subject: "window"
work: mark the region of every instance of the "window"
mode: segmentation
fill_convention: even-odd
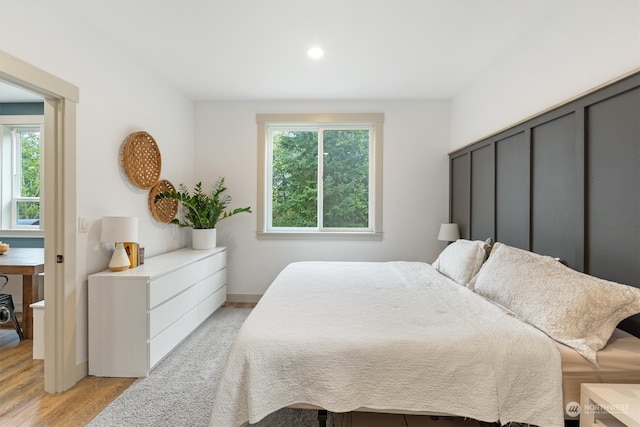
[[[41,172],[42,168],[41,153],[42,118],[38,116],[1,116],[2,132],[1,160],[2,164],[2,208],[1,212],[2,224],[2,229],[27,230],[41,230],[40,207]]]
[[[40,214],[40,131],[39,127],[33,128],[28,127],[20,128],[17,127],[13,129],[13,135],[15,151],[13,162],[14,161],[16,165],[14,172],[14,184],[13,201],[12,206],[15,210],[15,224],[17,227],[26,226],[39,226]]]
[[[381,180],[382,114],[357,114],[311,115],[257,115],[259,142],[259,171],[258,230],[260,235],[281,236],[303,235],[346,236],[379,236],[381,232]]]

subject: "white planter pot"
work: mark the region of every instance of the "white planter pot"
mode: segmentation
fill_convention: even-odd
[[[216,229],[215,228],[211,229],[192,229],[192,249],[212,249],[216,247]]]

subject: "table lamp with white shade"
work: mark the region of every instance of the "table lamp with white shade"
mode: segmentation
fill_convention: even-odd
[[[452,242],[457,240],[460,238],[458,226],[456,223],[445,223],[441,224],[438,236],[438,240]]]
[[[102,218],[101,241],[107,243],[115,243],[115,248],[109,264],[110,271],[124,271],[130,268],[130,261],[123,244],[125,242],[136,242],[138,238],[138,218],[134,217],[126,217],[108,216]]]

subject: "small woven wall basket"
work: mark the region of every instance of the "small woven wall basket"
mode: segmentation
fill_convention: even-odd
[[[178,201],[173,199],[164,198],[155,203],[155,199],[156,195],[169,190],[175,191],[175,188],[171,182],[167,180],[160,180],[151,190],[149,194],[149,202],[150,210],[154,218],[160,222],[165,223],[169,223],[176,217],[178,210]]]
[[[136,186],[143,189],[151,189],[159,182],[161,169],[161,155],[155,139],[145,131],[141,131],[130,134],[124,146],[123,153],[123,165],[126,173],[130,181]]]

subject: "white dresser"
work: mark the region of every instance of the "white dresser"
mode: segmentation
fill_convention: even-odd
[[[122,272],[106,271],[90,275],[88,281],[89,375],[113,377],[143,377],[197,327],[216,310],[223,305],[226,299],[226,251],[223,246],[210,250],[182,249],[146,259],[144,265]]]

